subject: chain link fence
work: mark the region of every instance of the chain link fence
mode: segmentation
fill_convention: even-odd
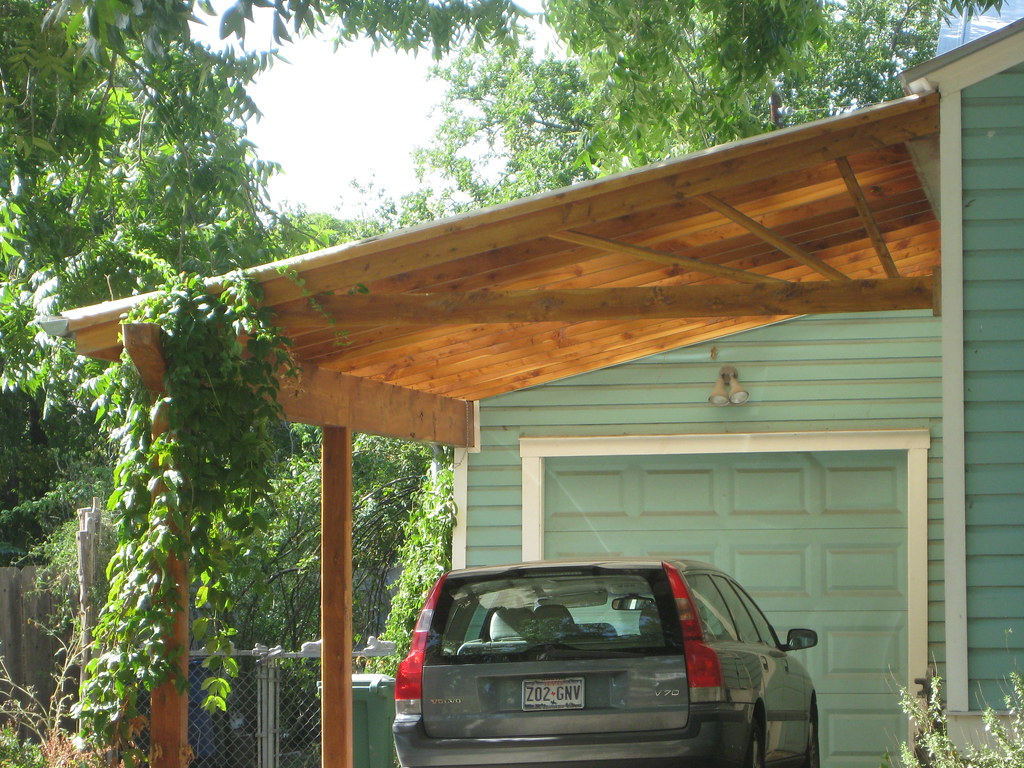
[[[281,649],[258,646],[250,651],[236,651],[232,654],[238,663],[239,675],[233,681],[226,712],[206,712],[201,705],[205,697],[202,685],[208,673],[201,665],[206,655],[201,652],[192,652],[190,668],[189,741],[196,756],[190,768],[319,768],[321,731],[320,708],[320,648],[318,643],[306,643],[300,652],[286,652]],[[393,652],[393,646],[379,641],[354,654],[362,657],[388,655]]]

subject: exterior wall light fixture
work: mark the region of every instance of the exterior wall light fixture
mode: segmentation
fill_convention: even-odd
[[[711,394],[708,400],[714,406],[739,405],[746,403],[749,398],[749,393],[739,382],[737,369],[732,366],[723,366],[720,370]]]

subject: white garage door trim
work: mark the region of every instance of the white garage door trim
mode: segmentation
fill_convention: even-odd
[[[927,457],[931,436],[927,429],[794,433],[738,433],[734,434],[521,438],[523,507],[522,512],[522,560],[543,560],[544,459],[557,457],[616,456],[795,452],[806,453],[836,451],[907,451],[907,498],[908,672],[907,688],[912,689],[915,679],[926,675],[928,659],[927,640],[927,577],[928,565],[927,542]]]

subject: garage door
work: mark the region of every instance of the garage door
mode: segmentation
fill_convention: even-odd
[[[682,557],[706,560],[732,573],[753,594],[781,634],[794,625],[816,629],[821,645],[802,655],[819,693],[823,764],[828,768],[877,768],[886,752],[892,753],[906,736],[906,724],[898,709],[896,687],[907,678],[907,520],[906,454],[898,451],[548,458],[544,464],[544,554],[545,558],[629,556]]]

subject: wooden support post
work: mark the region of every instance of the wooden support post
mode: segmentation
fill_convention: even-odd
[[[188,742],[188,690],[180,691],[173,677],[151,690],[150,739],[150,768],[187,768],[192,758],[192,752]],[[166,652],[170,655],[177,654],[176,663],[182,676],[187,680],[189,671],[189,582],[187,561],[169,556],[166,567],[168,576],[177,584],[177,607],[173,631],[165,640]]]
[[[79,612],[81,624],[81,641],[82,645],[80,675],[80,685],[84,685],[87,675],[87,669],[89,662],[94,655],[92,647],[93,633],[98,613],[91,599],[91,592],[94,585],[97,568],[97,554],[100,519],[99,499],[94,496],[91,507],[78,509],[79,529],[76,537],[78,552]]]
[[[173,677],[151,690],[150,737],[150,768],[187,768],[192,756],[188,741],[188,690],[179,690],[177,682]],[[163,394],[166,363],[163,356],[160,326],[150,323],[122,324],[122,333],[125,347],[139,371],[144,384],[157,397]],[[176,586],[176,606],[172,631],[165,639],[165,653],[173,658],[183,678],[188,680],[189,646],[189,578],[187,558],[179,558],[172,555],[167,560],[166,573]],[[165,408],[159,408],[153,422],[153,436],[163,433],[169,428]],[[180,531],[171,526],[172,532],[179,536],[187,536],[187,531]]]
[[[352,624],[351,562],[352,558],[352,433],[350,427],[324,427],[322,434],[321,572],[321,633],[322,721],[321,768],[353,768],[353,736],[351,676]]]

